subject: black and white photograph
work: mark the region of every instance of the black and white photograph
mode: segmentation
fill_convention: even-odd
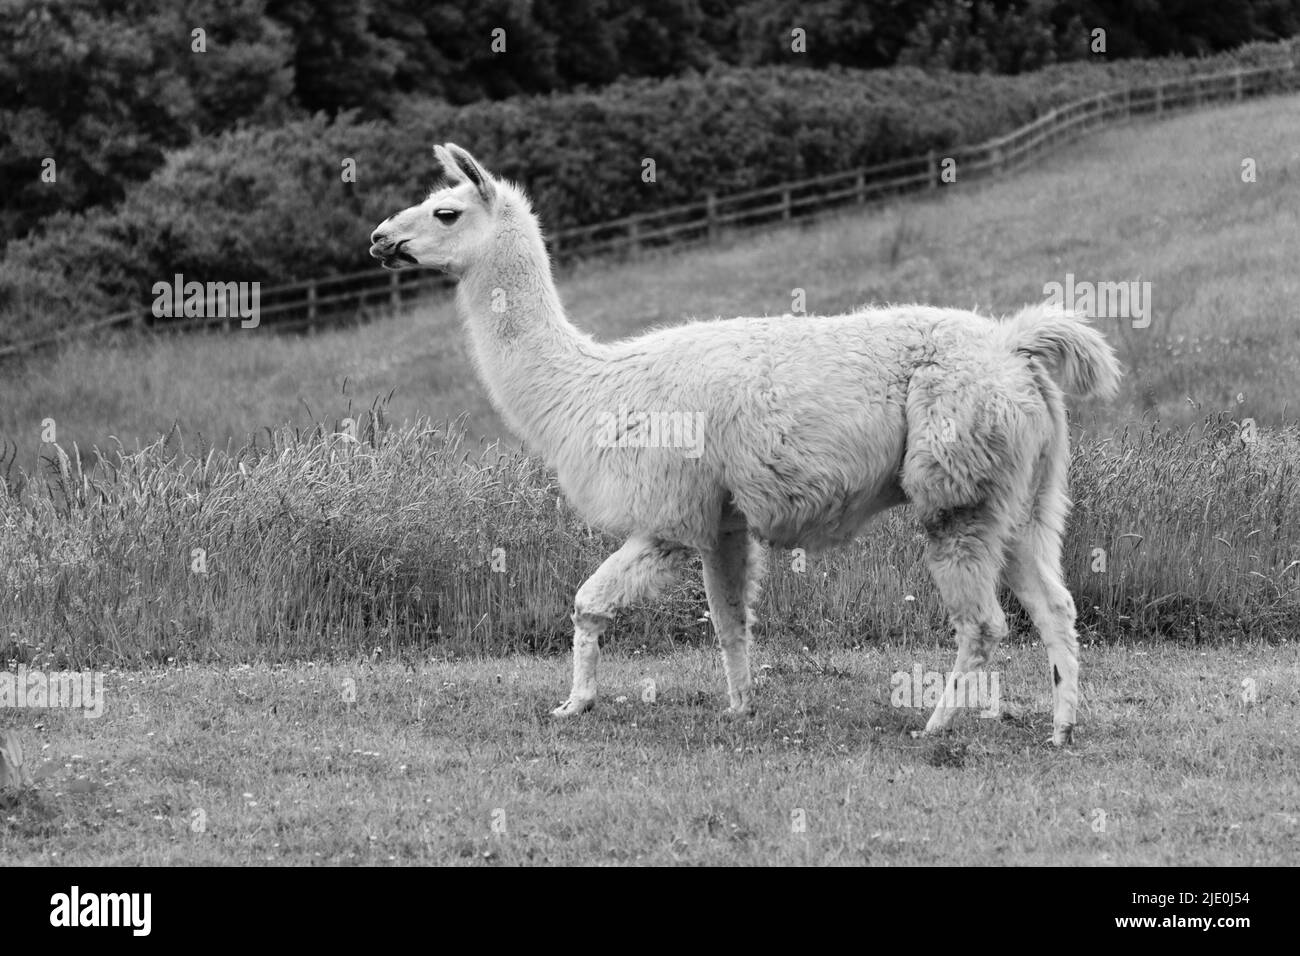
[[[1251,888],[1213,869],[1293,867],[1300,856],[1300,0],[0,0],[0,864],[49,871],[27,923],[147,937],[161,901],[74,873],[170,868],[1009,867],[1156,868],[1082,909],[1113,936],[1155,927],[1249,939]]]

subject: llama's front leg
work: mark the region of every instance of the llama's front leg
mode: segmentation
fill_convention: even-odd
[[[551,712],[554,717],[568,717],[593,708],[597,694],[597,667],[599,659],[599,638],[609,619],[591,615],[581,615],[575,610],[573,617],[575,630],[573,642],[573,679],[571,691],[567,699]]]
[[[729,714],[747,716],[755,712],[752,697],[752,679],[749,664],[752,617],[751,605],[756,596],[762,557],[761,547],[750,539],[746,528],[724,531],[715,550],[702,552],[704,582],[712,620],[719,638],[728,687]]]
[[[551,712],[554,717],[568,717],[593,708],[597,694],[597,666],[599,658],[599,641],[617,609],[648,600],[672,581],[685,556],[680,546],[649,537],[635,536],[606,560],[578,591],[574,601],[573,685],[568,699]]]

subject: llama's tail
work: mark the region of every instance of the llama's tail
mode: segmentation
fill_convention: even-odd
[[[1060,385],[1069,392],[1085,396],[1110,397],[1117,391],[1121,372],[1114,351],[1103,335],[1089,325],[1079,314],[1056,305],[1040,304],[1025,308],[1005,323],[1010,349],[1042,359]]]

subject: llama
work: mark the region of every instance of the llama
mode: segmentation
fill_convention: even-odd
[[[481,379],[506,422],[546,459],[567,497],[591,524],[626,536],[626,543],[602,563],[574,597],[573,690],[552,714],[568,718],[594,706],[600,637],[618,609],[647,601],[672,581],[693,550],[700,554],[710,615],[720,642],[731,715],[754,712],[748,649],[765,544],[813,550],[847,543],[883,509],[910,502],[925,529],[927,565],[955,630],[958,654],[944,694],[924,732],[946,731],[960,708],[954,703],[966,675],[983,667],[1008,629],[996,590],[1001,575],[1027,610],[1047,647],[1053,691],[1053,743],[1071,742],[1078,701],[1078,655],[1074,605],[1061,574],[1061,541],[1067,514],[1068,431],[1062,388],[1084,395],[1108,395],[1118,387],[1119,367],[1106,339],[1071,312],[1049,305],[1029,307],[1005,322],[958,310],[916,306],[873,308],[838,316],[741,318],[690,322],[615,342],[598,342],[569,323],[558,295],[539,223],[522,189],[490,175],[467,151],[448,143],[434,148],[445,179],[424,202],[389,217],[373,231],[370,252],[386,269],[432,267],[458,279],[456,299]],[[703,440],[690,449],[673,440],[686,420],[702,427]]]

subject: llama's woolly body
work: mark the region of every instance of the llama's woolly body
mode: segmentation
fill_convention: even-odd
[[[567,497],[591,524],[619,533],[643,533],[696,548],[714,547],[720,514],[729,504],[745,514],[756,535],[784,547],[824,548],[850,541],[874,513],[913,497],[934,508],[959,507],[987,498],[1022,457],[1040,455],[1058,437],[1049,404],[1061,396],[1039,360],[1021,350],[1032,345],[1045,359],[1056,346],[1072,364],[1093,335],[1060,309],[1040,305],[1004,323],[961,310],[902,305],[835,316],[788,316],[691,322],[608,344],[546,326],[511,333],[504,364],[500,341],[474,332],[477,360],[487,373],[498,409],[555,470]],[[704,433],[700,457],[688,457],[680,447],[642,447],[634,434],[616,447],[600,447],[601,422],[623,409],[644,414],[699,416]],[[513,330],[508,294],[498,322]],[[1059,327],[1057,339],[1040,342],[1041,329]]]

